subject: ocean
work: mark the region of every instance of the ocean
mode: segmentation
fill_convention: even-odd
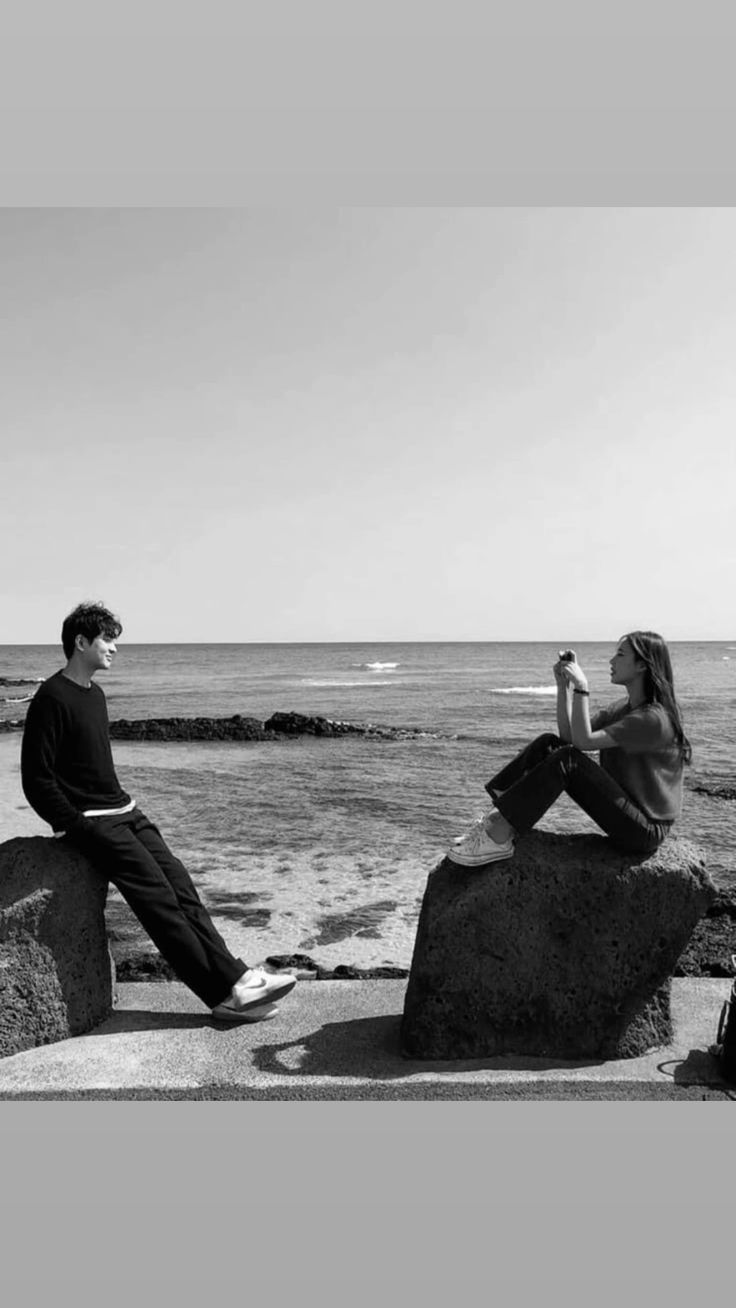
[[[454,836],[487,807],[484,782],[535,733],[554,728],[554,646],[546,643],[196,644],[136,646],[121,641],[113,669],[97,678],[107,695],[110,718],[247,715],[265,720],[273,711],[296,711],[348,721],[415,729],[422,734],[405,739],[303,738],[266,742],[114,742],[119,778],[187,864],[207,905],[234,950],[253,963],[271,954],[305,953],[328,967],[341,963],[408,966],[426,877]],[[672,643],[676,688],[694,755],[678,832],[703,845],[715,882],[736,890],[736,802],[706,792],[736,785],[733,743],[736,714],[736,640]],[[34,680],[47,677],[64,663],[58,646],[0,646],[0,720],[23,718]],[[26,806],[18,778],[19,732],[0,736],[0,838],[48,831]],[[612,644],[581,642],[574,647],[590,681],[593,710],[621,696],[607,676]],[[547,830],[597,830],[565,796],[539,824]]]

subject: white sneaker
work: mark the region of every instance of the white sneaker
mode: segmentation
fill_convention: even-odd
[[[212,1016],[215,1020],[232,1024],[238,1024],[255,1023],[275,1018],[279,1011],[279,1004],[268,1002],[242,1009],[233,1008],[230,1001],[216,1006],[212,1011]]]
[[[488,813],[482,814],[475,820],[467,831],[463,835],[453,838],[452,844],[456,846],[460,845],[474,832],[479,829],[485,829],[485,824],[493,809]]]
[[[239,1013],[284,998],[296,986],[296,978],[288,973],[269,973],[259,967],[250,970],[233,987],[234,993],[212,1011],[218,1015],[220,1010],[225,1010],[224,1017],[232,1012]]]
[[[449,850],[446,857],[454,863],[465,866],[479,866],[510,858],[514,852],[514,843],[512,838],[501,844],[488,835],[483,826],[476,826],[468,834],[462,842]]]

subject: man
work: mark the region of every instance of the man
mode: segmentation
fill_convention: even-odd
[[[292,991],[295,977],[251,968],[231,954],[201,901],[186,868],[171,853],[157,829],[121,787],[113,764],[106,699],[93,677],[111,665],[122,628],[117,618],[99,602],[80,604],[63,622],[62,643],[67,665],[40,686],[28,708],[21,751],[21,770],[24,793],[34,810],[60,836],[84,853],[98,871],[115,885],[177,976],[222,1020],[238,1022],[263,1020],[276,1015],[276,1001]]]

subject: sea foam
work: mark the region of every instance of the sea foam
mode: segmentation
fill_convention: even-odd
[[[363,689],[372,689],[376,687],[393,685],[391,681],[379,681],[373,680],[368,683],[361,681],[350,681],[346,680],[307,678],[303,678],[300,684],[304,686],[315,687],[344,688],[352,688],[359,687]]]
[[[352,665],[360,669],[370,671],[387,671],[396,669],[401,665],[397,662],[385,662],[375,661],[356,664]]]
[[[556,686],[516,686],[508,688],[491,688],[490,693],[494,694],[509,695],[528,695],[551,696],[556,694]]]

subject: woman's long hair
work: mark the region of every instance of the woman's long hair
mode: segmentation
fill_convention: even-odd
[[[629,642],[637,658],[645,664],[644,685],[644,692],[648,701],[661,704],[668,714],[672,723],[683,761],[690,764],[692,753],[691,746],[685,734],[680,711],[675,695],[673,673],[669,650],[662,636],[657,633],[648,631],[635,631],[627,634],[623,639]]]

